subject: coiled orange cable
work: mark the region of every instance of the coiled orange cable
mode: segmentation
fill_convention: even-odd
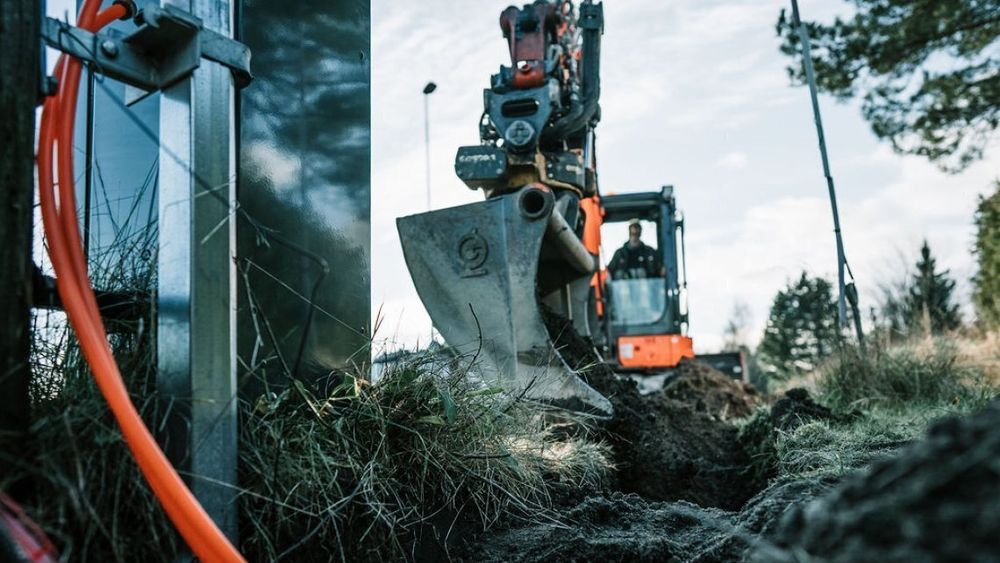
[[[79,60],[62,55],[56,66],[55,74],[59,79],[59,93],[46,100],[41,118],[38,156],[39,198],[49,253],[56,273],[57,287],[70,323],[78,337],[83,354],[137,464],[170,519],[194,554],[204,563],[240,562],[245,560],[206,513],[162,452],[131,401],[110,348],[90,282],[81,246],[75,199],[72,143],[81,67]],[[78,16],[78,26],[93,32],[126,15],[124,6],[114,5],[98,13],[99,0],[86,0]],[[58,208],[53,177],[53,149],[57,150]]]

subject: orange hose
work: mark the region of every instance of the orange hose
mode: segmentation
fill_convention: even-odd
[[[115,4],[98,13],[94,22],[94,29],[97,30],[101,29],[112,22],[126,16],[127,12],[124,6],[120,4]]]
[[[39,198],[50,257],[57,275],[57,287],[70,323],[77,335],[85,358],[93,372],[95,380],[116,419],[124,438],[144,476],[170,519],[193,552],[203,562],[245,561],[207,514],[173,468],[142,421],[129,396],[110,348],[89,280],[80,242],[73,179],[72,139],[81,66],[78,60],[61,57],[56,67],[56,75],[60,77],[60,92],[45,102],[41,120],[38,156]],[[99,0],[87,0],[81,9],[78,21],[80,27],[93,31],[125,15],[124,7],[115,5],[97,14]],[[53,147],[58,149],[59,205],[57,209],[53,177]]]

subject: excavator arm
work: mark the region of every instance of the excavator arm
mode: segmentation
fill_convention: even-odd
[[[563,358],[550,335],[543,315],[555,314],[570,320],[578,333],[588,337],[598,291],[599,203],[593,132],[599,120],[600,70],[600,39],[603,32],[602,3],[540,0],[522,7],[508,7],[500,16],[500,27],[511,54],[511,66],[502,66],[484,91],[484,113],[480,123],[480,145],[459,147],[455,161],[456,174],[470,189],[483,190],[485,201],[399,218],[397,223],[405,258],[417,290],[438,331],[452,348],[478,358],[484,377],[494,380],[511,392],[600,416],[612,415],[610,402],[584,382]]]

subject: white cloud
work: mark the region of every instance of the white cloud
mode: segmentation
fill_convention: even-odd
[[[836,255],[829,201],[823,194],[810,197],[779,198],[747,208],[740,221],[732,225],[689,231],[688,254],[694,336],[700,347],[708,351],[721,344],[721,332],[735,299],[750,304],[753,315],[753,336],[760,337],[772,297],[781,286],[803,270],[835,280]],[[974,233],[971,220],[977,196],[988,192],[996,175],[996,161],[977,164],[960,177],[948,176],[921,159],[896,157],[883,161],[898,171],[898,180],[880,187],[859,198],[839,198],[845,249],[860,288],[864,312],[875,303],[878,285],[900,276],[900,254],[908,267],[926,237],[942,269],[950,269],[959,286],[961,299],[967,300],[968,280],[974,271],[974,261],[969,250]]]
[[[746,153],[739,151],[735,151],[727,154],[722,157],[717,161],[717,165],[725,168],[736,169],[742,169],[746,167],[749,159]]]
[[[674,184],[687,219],[692,329],[699,350],[709,350],[721,344],[721,332],[736,300],[751,305],[755,334],[760,334],[773,293],[802,270],[834,276],[835,248],[825,183],[821,173],[807,91],[789,86],[785,68],[790,62],[779,53],[773,25],[783,4],[767,0],[682,0],[605,2],[606,30],[602,46],[602,116],[598,144],[602,188],[607,192],[654,190],[664,184]],[[482,194],[470,191],[453,175],[452,164],[456,147],[478,141],[476,123],[482,109],[482,89],[507,55],[495,18],[510,0],[465,2],[381,0],[373,4],[373,312],[384,303],[384,335],[402,343],[425,342],[428,321],[410,281],[396,235],[395,217],[425,210],[422,89],[428,79],[439,83],[431,101],[433,199],[435,208],[479,200]],[[895,268],[897,254],[913,254],[926,235],[943,268],[950,268],[965,292],[974,264],[969,252],[976,195],[989,189],[1000,165],[999,154],[958,176],[947,176],[920,159],[899,157],[874,139],[856,106],[837,104],[825,96],[821,101],[840,204],[847,252],[862,291],[863,307],[872,304],[871,289]],[[800,5],[807,16],[828,19],[847,4],[804,0]]]

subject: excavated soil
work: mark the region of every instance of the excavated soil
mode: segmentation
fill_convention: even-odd
[[[773,483],[764,491],[769,475],[755,471],[741,440],[750,440],[739,432],[732,419],[750,416],[763,401],[752,386],[736,381],[705,365],[685,361],[666,390],[643,396],[634,381],[617,377],[608,365],[595,356],[591,342],[576,334],[565,319],[546,313],[546,321],[563,357],[579,370],[590,385],[610,399],[615,410],[614,417],[592,430],[612,447],[616,473],[605,491],[588,491],[560,498],[560,522],[505,530],[471,542],[457,554],[459,559],[471,561],[728,561],[740,559],[759,534],[767,532],[804,489],[814,492],[822,483]],[[769,441],[771,433],[763,433],[760,439]]]
[[[774,403],[770,411],[770,417],[773,427],[786,431],[791,430],[806,422],[814,420],[823,420],[833,422],[843,422],[847,417],[833,413],[830,409],[814,401],[810,396],[807,390],[800,388],[794,388],[786,391],[783,396]]]
[[[568,499],[559,522],[500,531],[465,546],[458,558],[473,561],[656,561],[713,562],[750,560],[760,562],[831,561],[1000,561],[1000,398],[976,416],[944,421],[932,426],[926,439],[912,444],[892,458],[875,462],[870,469],[838,483],[838,477],[774,478],[772,457],[775,437],[813,419],[842,423],[846,418],[813,401],[804,389],[790,389],[766,411],[756,412],[739,433],[727,419],[749,415],[762,400],[751,390],[724,380],[694,364],[684,366],[673,390],[641,396],[634,382],[617,378],[608,366],[594,359],[588,342],[550,321],[550,329],[563,350],[592,386],[610,398],[616,415],[596,432],[613,446],[617,478],[612,491],[590,491],[585,498]]]
[[[875,462],[869,469],[839,482],[836,477],[777,479],[736,512],[701,507],[685,502],[658,502],[619,493],[589,497],[564,513],[563,523],[508,529],[468,547],[463,559],[479,561],[537,562],[550,561],[650,561],[718,562],[741,561],[792,563],[803,561],[848,562],[977,561],[1000,562],[1000,398],[973,416],[945,420],[931,426],[926,438],[907,447],[891,458]],[[788,398],[793,409],[801,409],[808,396],[794,393]],[[803,413],[796,425],[810,416]]]
[[[564,513],[562,522],[506,530],[467,547],[460,558],[467,561],[537,563],[556,561],[686,562],[691,563],[728,562],[744,560],[748,554],[785,553],[764,539],[774,531],[782,517],[796,503],[820,494],[832,485],[827,480],[791,480],[775,483],[749,501],[741,511],[737,513],[702,507],[686,502],[656,502],[620,493],[590,497]]]
[[[616,472],[616,489],[621,492],[638,494],[647,499],[658,501],[689,501],[702,506],[736,510],[764,486],[747,471],[749,460],[740,444],[736,427],[707,413],[696,411],[689,405],[660,393],[642,396],[632,380],[622,380],[607,372],[592,370],[587,376],[588,382],[611,400],[616,414],[598,432],[612,447]]]
[[[650,502],[637,496],[616,493],[606,497],[590,497],[566,513],[564,524],[541,525],[507,531],[493,536],[473,548],[467,556],[469,561],[495,562],[558,561],[562,562],[609,561],[650,562],[691,561],[693,554],[709,551],[719,528],[729,528],[730,514],[716,510],[705,510],[687,503]]]
[[[995,399],[990,406],[972,416],[941,421],[931,426],[925,439],[906,448],[893,458],[876,462],[866,471],[842,483],[828,495],[794,509],[783,518],[773,541],[786,553],[779,557],[774,550],[758,552],[757,561],[784,561],[819,560],[833,562],[876,561],[1000,561],[1000,399]]]
[[[764,402],[753,385],[732,378],[704,364],[689,360],[683,360],[677,368],[677,375],[666,385],[664,392],[668,397],[689,405],[696,411],[706,413],[722,420],[744,418],[752,415],[757,406]]]
[[[596,357],[592,343],[575,332],[567,320],[547,312],[546,322],[562,356],[574,367],[579,369],[587,382],[611,401],[615,415],[597,430],[599,436],[611,445],[616,469],[614,489],[624,493],[634,493],[652,501],[688,501],[703,506],[733,510],[739,508],[765,485],[748,470],[749,460],[739,442],[737,428],[722,418],[719,413],[750,412],[756,398],[731,379],[707,366],[688,364],[682,368],[676,394],[681,397],[697,388],[721,387],[714,400],[702,403],[701,409],[664,392],[641,395],[634,381],[617,377],[609,366]]]

